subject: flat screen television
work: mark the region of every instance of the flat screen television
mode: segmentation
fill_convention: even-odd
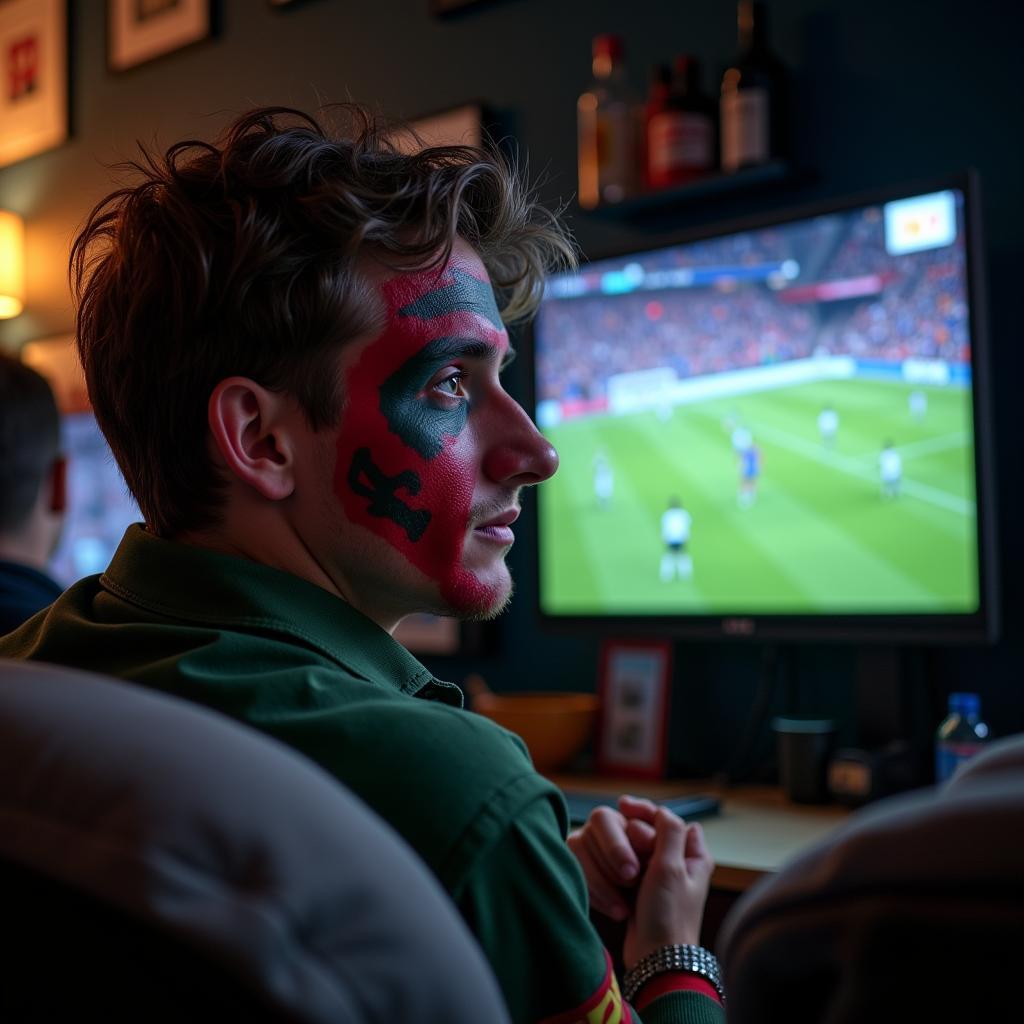
[[[980,641],[993,638],[997,621],[988,391],[976,181],[968,175],[720,226],[663,245],[588,262],[578,273],[551,275],[531,335],[533,407],[537,424],[560,452],[561,468],[538,492],[538,604],[543,621],[688,635],[789,639]]]

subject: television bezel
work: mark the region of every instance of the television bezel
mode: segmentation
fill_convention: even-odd
[[[985,273],[981,221],[980,185],[976,171],[967,170],[929,179],[829,197],[801,205],[767,210],[750,216],[702,224],[696,228],[587,258],[582,266],[769,227],[954,188],[963,193],[966,262],[971,354],[979,608],[975,612],[930,614],[784,613],[688,614],[554,614],[542,608],[540,494],[527,503],[533,542],[532,604],[541,628],[580,631],[600,629],[605,635],[659,635],[695,639],[758,642],[826,642],[878,644],[913,643],[936,645],[995,643],[999,632],[999,614],[996,536],[993,419]],[[532,321],[524,333],[527,399],[531,417],[536,415],[536,328]]]

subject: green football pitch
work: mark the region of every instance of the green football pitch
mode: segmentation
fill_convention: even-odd
[[[541,596],[544,611],[555,614],[931,613],[974,611],[978,603],[975,502],[970,390],[966,388],[917,388],[927,396],[927,412],[915,419],[908,406],[911,387],[901,382],[857,379],[817,382],[677,406],[670,413],[582,417],[544,431],[562,456],[559,472],[540,488]],[[687,578],[661,579],[661,516],[675,496],[693,517],[689,545],[693,573]],[[738,500],[738,462],[730,441],[735,424],[747,426],[763,456],[755,501],[746,507]],[[903,478],[899,496],[882,496],[878,460],[885,440],[891,440],[902,458]],[[600,453],[612,468],[613,495],[602,505],[595,492],[595,459]],[[819,436],[817,418],[824,405],[832,404],[841,419],[833,446],[827,446]]]

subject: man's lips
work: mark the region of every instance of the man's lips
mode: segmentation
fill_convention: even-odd
[[[511,545],[514,541],[514,534],[510,527],[519,516],[519,508],[511,508],[477,525],[474,529],[474,535],[504,545]]]

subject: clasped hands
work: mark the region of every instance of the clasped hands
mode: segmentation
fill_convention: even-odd
[[[592,908],[614,920],[627,922],[622,958],[627,968],[646,955],[667,944],[699,944],[701,922],[714,865],[699,824],[688,824],[669,810],[644,799],[622,795],[616,808],[600,807],[592,811],[585,825],[569,834],[568,844],[580,863],[586,879]]]

